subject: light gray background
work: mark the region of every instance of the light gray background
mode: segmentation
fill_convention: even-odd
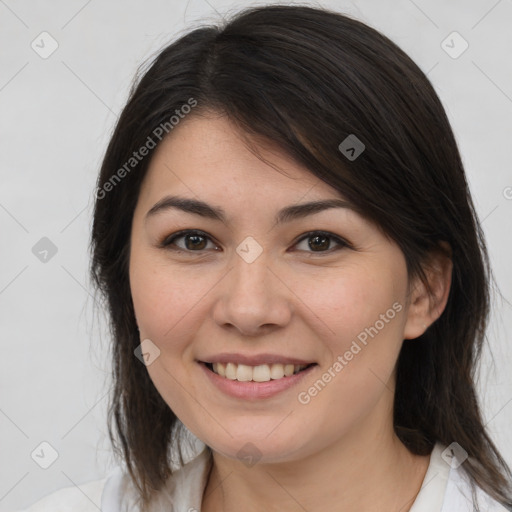
[[[105,320],[96,315],[87,274],[89,233],[95,180],[106,144],[138,64],[199,20],[217,21],[227,12],[256,2],[212,0],[168,1],[75,0],[43,1],[0,0],[0,174],[0,231],[1,235],[0,302],[2,355],[0,362],[0,511],[22,508],[52,491],[104,477],[113,467],[106,426],[106,395],[111,373]],[[324,1],[320,4],[354,16],[383,32],[405,50],[428,75],[441,99],[455,131],[488,244],[497,281],[506,300],[512,299],[511,266],[512,175],[510,154],[512,137],[512,1],[357,0],[349,1]],[[496,300],[489,336],[495,363],[486,351],[479,389],[488,428],[508,463],[512,465],[512,374],[510,370],[512,321],[511,306]],[[45,471],[32,460],[31,453],[45,440],[60,453],[56,462]],[[49,32],[59,45],[53,54],[44,60],[30,46],[43,30]],[[442,41],[455,30],[470,44],[468,50],[454,59],[442,48]],[[44,264],[32,253],[32,248],[44,236],[54,243],[59,251]],[[454,49],[462,48],[456,39]]]

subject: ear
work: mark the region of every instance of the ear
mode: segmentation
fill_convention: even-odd
[[[415,339],[424,333],[430,325],[436,321],[441,315],[445,308],[449,296],[453,265],[451,248],[447,242],[440,242],[440,249],[431,252],[423,268],[429,284],[430,292],[423,282],[418,278],[412,283],[406,323],[404,327],[404,339]]]

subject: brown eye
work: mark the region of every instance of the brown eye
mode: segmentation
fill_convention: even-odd
[[[324,235],[316,235],[313,237],[309,238],[309,244],[308,244],[311,249],[318,249],[322,251],[328,249],[330,245],[330,238]]]
[[[308,240],[306,251],[315,253],[329,252],[333,252],[330,248],[332,240],[338,245],[338,249],[333,250],[337,250],[344,247],[348,247],[350,245],[338,237],[326,232],[320,232],[311,232],[307,234],[299,240],[298,245],[304,241]]]
[[[160,244],[160,247],[181,252],[198,252],[206,250],[208,241],[212,240],[204,233],[197,231],[182,231],[164,239]],[[181,240],[182,238],[184,242],[184,245],[177,244],[176,241]]]
[[[206,238],[201,235],[193,234],[186,234],[188,235],[184,235],[185,244],[186,248],[191,250],[196,249],[201,250],[205,248],[207,244],[205,242]]]

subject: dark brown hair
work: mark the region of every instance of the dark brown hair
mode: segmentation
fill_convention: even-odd
[[[366,24],[336,12],[304,6],[272,6],[245,9],[220,26],[197,27],[162,50],[131,90],[129,101],[121,114],[105,155],[98,180],[91,241],[91,277],[104,298],[112,332],[114,384],[109,411],[109,433],[116,455],[124,461],[145,505],[172,473],[168,458],[174,445],[182,462],[179,420],[157,392],[144,365],[133,355],[140,343],[131,296],[128,271],[131,223],[141,184],[152,157],[149,153],[113,184],[112,178],[133,156],[133,152],[155,138],[155,128],[170,125],[169,119],[192,99],[198,103],[190,116],[209,109],[229,116],[245,133],[278,144],[284,151],[346,197],[366,217],[382,229],[403,250],[410,278],[419,277],[425,282],[424,266],[427,255],[445,241],[451,246],[453,273],[448,304],[440,317],[417,341],[405,340],[397,362],[394,420],[395,432],[413,454],[429,455],[436,441],[448,445],[455,441],[470,454],[462,466],[474,483],[503,504],[511,508],[510,470],[485,430],[474,383],[489,315],[491,274],[484,237],[475,212],[456,141],[442,105],[427,77],[397,45]],[[351,133],[364,143],[366,149],[354,161],[347,160],[338,147]]]

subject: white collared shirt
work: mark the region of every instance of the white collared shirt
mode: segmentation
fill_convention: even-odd
[[[118,466],[105,478],[80,485],[80,487],[65,487],[44,497],[28,508],[18,512],[109,512],[137,512],[137,496],[128,475]],[[470,483],[461,466],[447,464],[441,455],[445,447],[437,442],[431,454],[430,462],[420,490],[409,512],[474,512]],[[199,454],[170,476],[166,486],[153,505],[152,512],[200,512],[203,493],[206,485],[211,461],[209,449],[203,449]],[[478,504],[482,512],[507,512],[507,509],[488,496],[485,492],[477,487]]]

